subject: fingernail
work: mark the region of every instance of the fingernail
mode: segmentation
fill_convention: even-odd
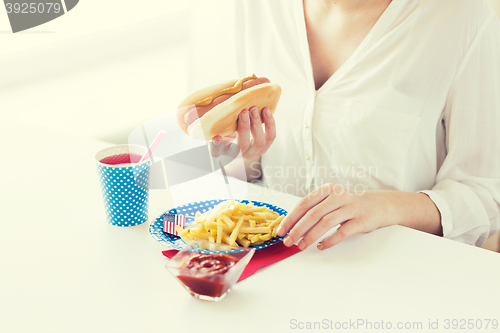
[[[212,140],[212,144],[216,146],[220,145],[221,141],[222,141],[220,136],[215,136]]]
[[[284,230],[283,226],[280,225],[277,230],[277,234],[281,236],[283,231],[284,231]]]
[[[285,238],[283,242],[285,246],[289,247],[290,246],[293,244],[293,241],[291,237],[289,236]]]
[[[255,106],[252,106],[249,110],[253,112],[253,111],[257,111],[259,109]]]
[[[319,242],[317,245],[317,248],[320,250],[322,250],[324,247],[323,243]]]
[[[249,116],[248,112],[242,112],[241,116],[241,120],[244,121],[249,121]]]
[[[265,108],[265,114],[267,117],[271,117],[272,113],[271,115],[271,112],[269,108]]]
[[[302,240],[301,240],[298,245],[298,246],[300,250],[304,250],[305,248],[305,242]]]
[[[253,109],[250,109],[252,116],[252,117],[257,118],[259,117],[259,114],[257,108]]]

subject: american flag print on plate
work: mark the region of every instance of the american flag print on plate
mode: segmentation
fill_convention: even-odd
[[[186,219],[193,219],[182,215],[175,214],[171,214],[165,213],[163,219],[163,231],[166,233],[173,234],[171,235],[179,236],[177,231],[174,226],[178,226],[184,229],[186,225]]]

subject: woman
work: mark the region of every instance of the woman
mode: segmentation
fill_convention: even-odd
[[[305,249],[340,224],[338,230],[317,244],[318,249],[327,249],[355,233],[369,232],[380,227],[397,224],[472,244],[480,245],[499,228],[500,172],[500,23],[486,1],[450,0],[286,0],[239,0],[236,20],[237,46],[240,74],[260,73],[282,86],[283,92],[274,120],[264,109],[265,132],[254,116],[258,109],[243,110],[239,118],[237,140],[255,178],[261,176],[271,188],[305,196],[284,220],[278,234],[283,235],[290,231],[284,242],[288,247],[297,242],[300,249]],[[228,139],[216,137],[215,142]]]

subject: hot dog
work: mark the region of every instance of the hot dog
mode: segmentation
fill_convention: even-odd
[[[210,141],[216,135],[224,136],[234,133],[237,129],[237,121],[239,113],[244,109],[247,109],[254,105],[260,110],[267,106],[273,114],[275,110],[281,93],[280,86],[272,83],[266,78],[253,75],[242,79],[224,82],[198,91],[193,93],[181,103],[177,116],[178,123],[181,129],[195,139]]]

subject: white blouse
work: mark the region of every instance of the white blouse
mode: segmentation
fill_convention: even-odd
[[[486,0],[393,0],[389,6],[355,52],[318,91],[315,87],[305,25],[302,0],[238,0],[236,4],[235,37],[238,75],[242,77],[254,73],[282,86],[282,95],[276,112],[277,138],[261,160],[264,180],[270,188],[302,196],[319,186],[328,183],[338,184],[358,193],[367,190],[394,190],[426,193],[440,210],[444,236],[467,243],[480,245],[500,227],[499,203],[500,199],[500,22]]]

